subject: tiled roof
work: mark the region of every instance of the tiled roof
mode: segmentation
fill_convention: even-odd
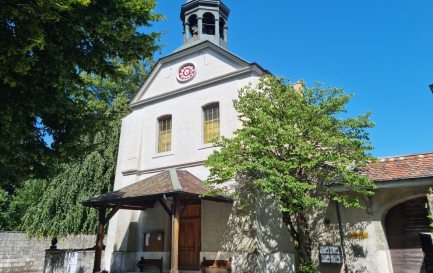
[[[433,177],[433,152],[429,152],[431,153],[416,154],[394,157],[383,158],[366,166],[362,172],[370,177],[373,181],[384,181],[401,180],[418,178]]]
[[[180,194],[193,197],[199,197],[209,191],[204,186],[202,181],[187,171],[171,169],[160,173],[113,192],[109,192],[82,202],[85,206],[96,207],[104,205],[112,208],[118,204],[123,204],[122,208],[135,208],[139,209],[144,204],[149,204],[153,203],[163,196],[169,197],[176,194]],[[205,198],[207,199],[219,201],[230,201],[229,198],[221,196],[209,196]]]

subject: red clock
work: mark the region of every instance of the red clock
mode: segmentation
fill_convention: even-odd
[[[178,71],[177,78],[180,82],[185,82],[190,80],[194,78],[196,74],[196,70],[194,64],[190,63],[188,63],[181,66]]]

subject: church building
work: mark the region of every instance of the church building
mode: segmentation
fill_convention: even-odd
[[[228,51],[230,9],[220,0],[190,0],[181,6],[181,18],[184,29],[182,45],[174,52],[158,60],[146,81],[130,104],[133,110],[122,122],[114,191],[83,202],[87,206],[99,208],[100,214],[96,264],[101,263],[102,241],[105,224],[109,224],[102,264],[98,270],[107,270],[112,273],[138,272],[140,267],[149,272],[201,272],[236,273],[243,272],[296,273],[296,261],[294,248],[277,207],[267,198],[256,198],[247,208],[238,209],[236,202],[225,196],[203,196],[207,191],[202,184],[209,174],[203,163],[214,150],[212,141],[221,136],[229,137],[241,126],[232,102],[237,98],[239,89],[248,84],[256,85],[262,75],[270,73],[259,65],[245,60]],[[433,184],[433,154],[427,154],[385,159],[370,166],[364,171],[379,184],[376,195],[366,201],[367,209],[345,209],[332,202],[318,219],[315,249],[321,272],[355,272],[388,273],[423,272],[423,254],[418,238],[418,232],[429,231],[425,205],[428,188]],[[219,268],[212,271],[207,270],[212,265]]]

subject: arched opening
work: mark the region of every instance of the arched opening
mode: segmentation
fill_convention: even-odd
[[[219,25],[219,31],[220,37],[221,39],[225,39],[225,34],[224,36],[225,31],[224,28],[226,23],[224,19],[222,18],[220,18]]]
[[[203,34],[211,35],[215,35],[215,18],[213,14],[208,12],[203,15]]]
[[[197,15],[193,14],[195,15],[191,15],[188,19],[189,27],[189,31],[190,37],[193,37],[198,35],[198,22]]]
[[[430,232],[429,223],[427,215],[428,213],[426,206],[427,201],[426,197],[420,197],[406,201],[395,206],[387,213],[385,220],[385,225],[387,238],[391,256],[393,269],[394,273],[416,273],[425,272],[423,264],[424,258],[424,254],[422,250],[419,235],[420,232]]]

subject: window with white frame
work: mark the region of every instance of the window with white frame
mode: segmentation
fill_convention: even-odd
[[[160,117],[158,120],[158,128],[159,126],[158,135],[158,153],[161,153],[171,151],[172,135],[172,118],[171,114],[166,116]]]
[[[213,103],[203,107],[203,127],[204,143],[210,143],[220,137],[220,118],[219,103]]]

